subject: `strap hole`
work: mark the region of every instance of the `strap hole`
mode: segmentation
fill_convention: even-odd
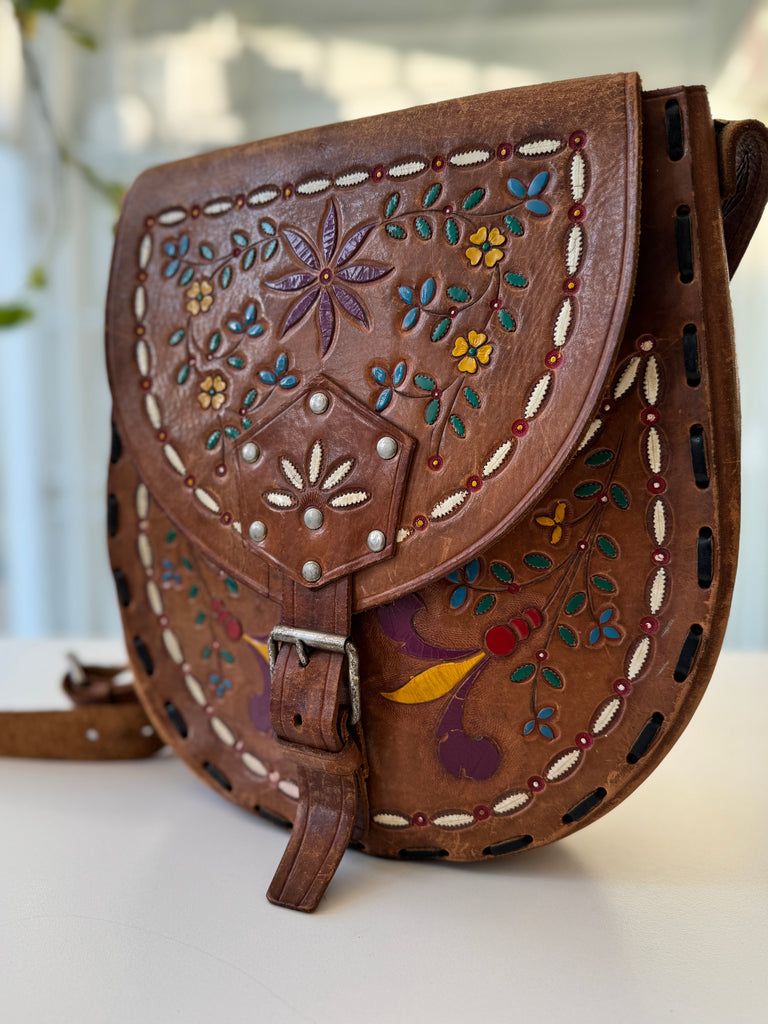
[[[108,494],[107,511],[107,516],[108,532],[110,537],[114,538],[118,532],[119,524],[119,505],[115,493]]]
[[[700,383],[701,377],[699,345],[696,325],[688,323],[684,328],[682,340],[683,348],[684,369],[688,386],[697,387]]]
[[[570,824],[580,820],[597,807],[603,800],[607,794],[606,788],[598,787],[576,804],[568,811],[563,815],[562,820],[563,824]]]
[[[133,645],[137,655],[138,656],[147,675],[151,676],[154,671],[154,664],[152,658],[146,645],[141,637],[135,636],[133,639]]]
[[[293,723],[294,727],[299,728],[303,725],[303,720],[301,714],[297,713],[293,717]]]
[[[702,639],[703,631],[703,627],[698,624],[693,624],[690,628],[688,634],[683,642],[678,660],[673,677],[676,682],[684,682],[687,678],[691,670]]]
[[[685,284],[692,282],[694,277],[692,239],[689,206],[682,205],[677,208],[676,215],[676,227],[675,231],[679,276],[680,281]]]
[[[647,752],[653,743],[664,720],[664,716],[659,712],[654,712],[641,730],[629,751],[626,759],[629,764],[636,764]]]
[[[120,459],[122,452],[122,442],[114,422],[112,425],[112,432],[110,458],[111,464],[116,464]]]
[[[213,780],[221,787],[228,792],[232,790],[232,784],[224,772],[215,765],[207,761],[203,765],[204,769]]]
[[[670,99],[665,106],[665,116],[667,136],[668,156],[673,161],[678,161],[684,156],[683,128],[681,111],[677,100]]]
[[[697,487],[702,490],[708,488],[710,481],[707,463],[706,441],[703,427],[698,424],[690,427],[690,444],[691,458],[694,481]]]
[[[702,527],[699,531],[697,547],[697,574],[699,588],[706,589],[711,586],[713,577],[713,533],[709,527]]]
[[[533,841],[533,836],[525,834],[492,844],[483,849],[483,855],[488,856],[499,856],[519,851],[530,845]]]
[[[171,723],[182,738],[186,738],[188,734],[188,729],[185,719],[173,703],[169,701],[165,705],[165,709]]]

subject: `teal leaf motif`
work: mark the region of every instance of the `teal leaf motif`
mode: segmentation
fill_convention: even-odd
[[[574,497],[581,499],[587,499],[596,495],[602,490],[602,485],[600,482],[592,481],[577,486],[574,490]]]
[[[425,420],[428,425],[432,425],[436,421],[439,414],[440,407],[440,403],[438,399],[432,399],[428,404],[425,413]]]
[[[414,383],[419,389],[430,393],[436,386],[435,380],[429,375],[417,373],[415,374],[413,379]]]
[[[210,245],[202,243],[199,248],[201,256],[205,259],[209,261],[213,260],[214,256],[214,252]]]
[[[482,615],[487,613],[496,605],[496,597],[492,594],[486,594],[476,603],[474,610],[474,615]]]
[[[507,566],[500,562],[493,562],[490,567],[492,575],[500,582],[504,584],[508,584],[512,582],[513,578],[513,573]]]
[[[194,268],[188,267],[181,275],[178,282],[180,286],[184,286],[188,284],[192,279],[194,275]]]
[[[477,188],[468,193],[465,197],[462,203],[462,208],[467,211],[473,209],[479,205],[485,196],[485,188]]]
[[[231,439],[234,439],[240,436],[240,430],[231,426],[227,426],[224,431],[226,436]]]
[[[576,636],[568,627],[561,625],[558,628],[558,632],[560,637],[568,646],[573,647],[576,645]]]
[[[430,303],[435,294],[436,287],[434,278],[431,277],[426,279],[422,285],[420,292],[420,302],[422,305],[426,305]]]
[[[526,277],[520,273],[514,272],[509,272],[504,275],[504,280],[513,287],[518,288],[526,288],[528,285],[528,281]]]
[[[386,229],[387,233],[392,237],[398,240],[403,240],[406,236],[406,232],[404,228],[397,224],[387,224]]]
[[[244,271],[248,271],[254,263],[256,258],[256,248],[252,248],[247,250],[242,260],[241,266]]]
[[[503,329],[508,332],[514,332],[516,328],[516,323],[511,313],[505,309],[500,309],[497,314],[499,322]]]
[[[622,487],[617,484],[613,484],[610,489],[610,493],[613,500],[617,507],[623,510],[628,509],[630,502],[629,496],[627,493]]]
[[[219,280],[220,286],[224,289],[228,288],[232,278],[232,272],[231,267],[227,266],[222,270]]]
[[[504,223],[507,229],[514,235],[518,237],[523,235],[523,226],[517,218],[511,215],[504,216]]]
[[[445,335],[449,329],[451,324],[451,321],[449,317],[443,317],[434,328],[431,334],[431,340],[434,342],[441,340]]]
[[[219,441],[221,436],[221,431],[217,429],[212,432],[209,436],[206,441],[206,447],[209,451],[215,448]]]
[[[222,336],[220,332],[217,331],[212,334],[208,344],[208,348],[210,353],[215,353],[218,349],[222,340]]]
[[[548,667],[542,669],[542,674],[546,682],[555,689],[562,689],[564,684],[562,679],[556,671]]]
[[[610,538],[605,535],[599,535],[596,542],[598,548],[602,554],[609,558],[616,558],[618,554],[618,550],[614,542]]]
[[[574,615],[580,611],[584,604],[586,599],[586,595],[582,590],[572,595],[566,604],[564,610],[567,615]]]
[[[542,570],[549,569],[552,565],[552,560],[546,555],[542,553],[529,553],[523,559],[524,563],[531,568],[538,570]]]
[[[278,243],[277,239],[273,239],[268,243],[263,252],[263,259],[265,262],[269,260],[273,256],[277,249]]]
[[[480,399],[477,393],[470,387],[465,387],[463,390],[463,394],[465,399],[470,406],[476,409],[480,407]]]
[[[189,376],[190,369],[189,364],[184,364],[178,372],[176,380],[179,385],[183,385],[187,380]]]
[[[438,199],[442,191],[442,186],[438,183],[434,183],[427,191],[424,196],[422,203],[423,208],[426,209],[432,206]]]
[[[399,204],[400,198],[400,194],[396,192],[388,197],[385,207],[385,217],[389,218],[394,214]]]
[[[174,346],[178,345],[185,337],[185,332],[183,329],[179,329],[172,334],[169,339],[169,345]]]
[[[422,240],[428,240],[432,234],[432,229],[428,221],[423,217],[420,216],[415,218],[414,225],[417,233]]]
[[[602,466],[610,462],[614,456],[614,452],[608,449],[601,449],[589,454],[585,460],[585,464],[591,467],[597,467]]]
[[[458,242],[459,236],[459,229],[454,219],[449,217],[446,221],[444,227],[446,238],[450,245],[454,245]]]
[[[609,593],[615,592],[616,588],[614,584],[610,580],[603,576],[599,575],[596,575],[591,577],[592,584],[601,591]]]
[[[459,438],[464,438],[466,435],[466,426],[459,416],[452,414],[450,418],[450,424],[453,429]]]
[[[447,295],[452,299],[457,302],[463,303],[468,301],[472,294],[466,289],[459,286],[452,285],[447,288]]]
[[[531,678],[531,677],[535,672],[535,665],[528,663],[518,667],[518,668],[511,673],[510,678],[511,682],[523,682]]]

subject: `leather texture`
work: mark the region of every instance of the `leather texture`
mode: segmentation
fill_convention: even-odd
[[[712,672],[727,621],[738,544],[738,395],[727,283],[766,203],[766,133],[757,122],[714,128],[702,88],[640,94],[636,75],[619,75],[492,94],[257,143],[146,172],[128,196],[117,237],[108,308],[108,359],[117,419],[110,479],[110,549],[138,691],[157,730],[202,778],[241,806],[296,825],[268,897],[287,907],[315,909],[348,842],[367,852],[391,857],[483,859],[544,845],[593,820],[625,798],[660,762],[689,720]],[[361,662],[362,719],[354,726],[345,654],[281,645],[271,678],[266,638],[278,623],[355,641]]]

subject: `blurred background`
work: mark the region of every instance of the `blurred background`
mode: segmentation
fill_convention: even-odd
[[[384,5],[348,0],[243,0],[219,4],[198,0],[0,0],[0,636],[117,636],[120,629],[104,540],[104,499],[109,437],[109,401],[102,349],[103,311],[113,230],[122,191],[144,167],[211,149],[320,124],[482,91],[605,72],[639,70],[646,88],[703,83],[708,87],[717,118],[768,117],[768,0],[473,0],[388,0]],[[727,645],[744,649],[768,648],[768,446],[763,429],[768,223],[762,225],[734,281],[733,298],[742,379],[744,504],[742,553]]]

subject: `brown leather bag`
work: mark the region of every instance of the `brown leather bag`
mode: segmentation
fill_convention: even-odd
[[[131,188],[119,223],[109,293],[106,350],[116,412],[108,504],[111,559],[138,692],[155,728],[200,777],[235,803],[294,827],[268,896],[274,903],[314,910],[348,844],[385,857],[473,860],[529,849],[567,835],[615,806],[658,764],[685,727],[707,683],[722,641],[734,578],[739,516],[738,396],[727,285],[766,203],[768,135],[757,122],[713,125],[703,88],[642,92],[633,73],[489,94],[300,133],[151,169]]]

